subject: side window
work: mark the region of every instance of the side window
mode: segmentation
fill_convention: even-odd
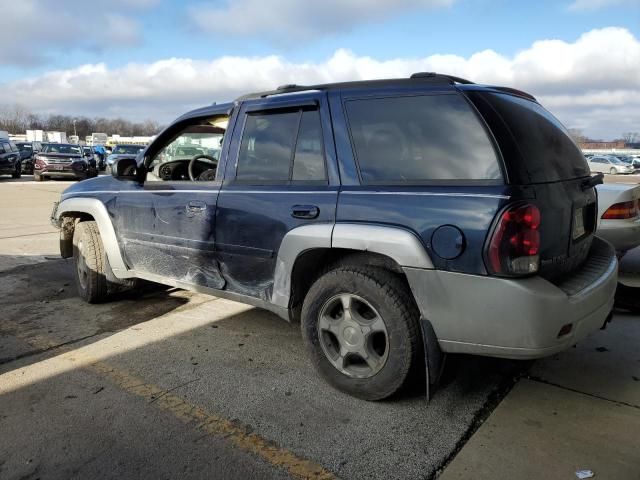
[[[10,142],[9,141],[10,150],[14,152],[18,152],[19,150],[15,144],[16,143]]]
[[[0,154],[2,154],[6,152],[8,151],[6,150],[5,147],[6,144],[2,142],[0,142]]]
[[[237,179],[251,181],[288,181],[290,174],[290,165],[299,118],[299,111],[291,111],[280,113],[251,113],[247,115],[238,160]]]
[[[292,181],[319,181],[326,180],[325,164],[322,133],[319,110],[303,111],[297,140],[293,166]]]
[[[263,112],[249,113],[246,118],[238,159],[236,178],[241,181],[256,182],[275,182],[284,183],[304,181],[326,181],[326,176],[322,134],[319,111],[298,109],[291,111]]]
[[[346,101],[345,105],[355,152],[363,184],[374,183],[427,182],[437,180],[502,180],[502,174],[495,150],[484,126],[469,104],[458,94],[442,94],[368,99]]]

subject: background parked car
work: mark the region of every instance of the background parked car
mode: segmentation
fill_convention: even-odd
[[[634,173],[634,168],[631,166],[622,162],[617,158],[613,156],[595,155],[587,160],[590,168],[591,172],[613,174],[611,175],[620,174],[630,174]]]
[[[14,178],[20,178],[22,170],[21,169],[21,162],[20,153],[16,145],[7,138],[0,138],[0,175],[10,175]]]
[[[74,178],[80,180],[97,176],[95,165],[92,158],[93,166],[85,156],[82,146],[73,144],[63,144],[49,143],[44,146],[42,151],[35,156],[34,171],[34,180],[41,181],[50,177]]]
[[[107,157],[106,163],[106,167],[109,172],[111,167],[116,160],[124,156],[135,156],[146,148],[144,145],[116,145],[113,149],[112,153]]]
[[[616,158],[617,158],[622,162],[633,167],[634,171],[636,171],[640,170],[640,158],[635,157],[631,156],[621,155],[617,155]]]
[[[29,174],[33,174],[33,165],[34,161],[33,158],[35,154],[42,150],[42,146],[41,142],[16,142],[16,146],[17,146],[20,152],[22,167],[22,173]]]
[[[598,196],[598,214],[597,235],[609,241],[614,247],[619,258],[623,257],[626,253],[640,245],[640,185],[612,184],[602,184],[597,186]],[[638,276],[619,274],[618,279],[618,287],[616,291],[616,306],[640,313],[640,280]]]

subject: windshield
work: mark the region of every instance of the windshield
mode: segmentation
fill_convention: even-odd
[[[16,143],[17,147],[21,150],[32,150],[32,145],[27,143]]]
[[[145,146],[135,145],[118,145],[113,149],[112,154],[137,154],[144,150]]]
[[[612,157],[607,158],[609,159],[611,163],[620,165],[620,164],[624,163],[617,158],[613,157]]]
[[[77,145],[65,144],[50,144],[43,147],[43,152],[48,153],[74,154],[82,154],[81,147]]]

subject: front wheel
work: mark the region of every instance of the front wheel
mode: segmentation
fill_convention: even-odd
[[[75,228],[73,239],[73,256],[75,268],[75,276],[78,292],[81,298],[90,303],[97,303],[105,300],[108,293],[108,282],[106,276],[106,257],[102,242],[96,222],[92,221],[88,221],[78,223]]]
[[[34,180],[37,182],[41,182],[45,179],[44,178],[43,176],[36,173],[34,173]]]
[[[419,313],[408,289],[398,276],[384,269],[361,266],[343,266],[326,273],[314,283],[305,298],[302,311],[302,332],[313,363],[320,375],[335,388],[365,400],[381,400],[392,395],[404,386],[419,361],[422,348],[419,326]]]
[[[17,179],[21,178],[22,171],[21,170],[21,164],[19,163],[17,163],[14,171],[12,174],[12,178]]]
[[[611,168],[609,173],[612,175],[618,174],[617,173],[617,169],[613,167]]]

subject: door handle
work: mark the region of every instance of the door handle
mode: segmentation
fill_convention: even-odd
[[[206,211],[207,207],[206,203],[198,201],[191,201],[187,204],[186,209],[187,213],[194,214],[201,213],[205,211]]]
[[[312,205],[294,205],[291,209],[291,215],[293,218],[308,219],[314,219],[318,217],[320,212],[319,207]]]

